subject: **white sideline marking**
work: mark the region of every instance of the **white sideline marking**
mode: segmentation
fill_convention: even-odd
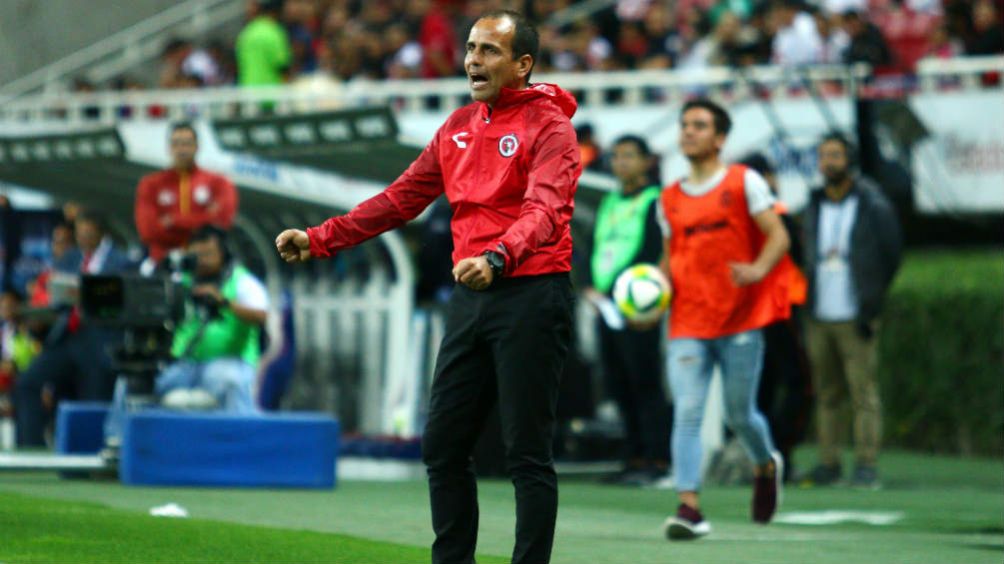
[[[100,470],[105,468],[105,464],[99,455],[71,455],[47,453],[6,453],[0,455],[0,470],[13,470],[22,471],[26,470],[53,471],[73,471]]]
[[[425,478],[425,468],[420,461],[406,461],[390,459],[376,459],[361,457],[339,457],[337,461],[337,474],[339,479],[394,482],[419,480]]]
[[[774,518],[775,523],[816,526],[855,522],[876,526],[885,526],[890,525],[902,519],[906,515],[901,511],[862,511],[840,510],[827,510],[823,511],[812,511],[783,513]]]

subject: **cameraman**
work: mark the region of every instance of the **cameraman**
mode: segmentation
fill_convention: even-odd
[[[215,409],[234,414],[257,412],[253,390],[260,353],[260,332],[266,321],[268,304],[268,293],[261,281],[233,259],[228,248],[226,231],[214,226],[204,226],[194,233],[189,242],[188,252],[195,258],[194,272],[183,275],[182,285],[190,287],[190,298],[186,302],[184,317],[175,330],[171,350],[174,361],[156,378],[154,391],[161,403],[169,407],[195,409]],[[106,427],[106,435],[109,445],[115,445],[121,430],[121,418],[125,408],[126,382],[121,377],[115,391],[115,402]]]
[[[179,360],[167,368],[157,379],[155,390],[159,397],[164,398],[176,390],[200,390],[209,394],[216,406],[230,413],[246,413],[255,411],[253,387],[260,354],[260,332],[267,319],[268,296],[264,285],[244,267],[234,261],[228,248],[226,232],[215,226],[207,226],[198,230],[191,238],[188,250],[196,259],[194,275],[183,282],[191,285],[191,298],[186,305],[186,315],[175,331],[171,354]],[[184,405],[184,396],[173,395]]]

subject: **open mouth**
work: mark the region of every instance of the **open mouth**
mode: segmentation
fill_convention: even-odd
[[[469,78],[470,84],[473,89],[479,89],[483,88],[487,86],[489,81],[487,75],[479,73],[473,72],[469,74]]]

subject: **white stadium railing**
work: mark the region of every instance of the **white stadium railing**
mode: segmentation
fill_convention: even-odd
[[[343,83],[314,76],[300,83],[282,86],[249,88],[230,87],[183,90],[115,91],[75,94],[46,95],[0,104],[0,121],[83,123],[113,123],[125,120],[246,117],[260,114],[263,110],[280,115],[354,107],[389,104],[398,110],[417,111],[432,107],[448,111],[469,101],[468,82],[462,78],[431,80],[396,80],[376,81],[359,78]],[[794,68],[771,66],[752,67],[742,71],[719,67],[696,70],[659,70],[542,74],[533,78],[542,82],[552,82],[576,93],[581,104],[589,106],[632,105],[687,97],[698,93],[729,100],[743,99],[751,96],[779,98],[804,95],[810,85],[824,95],[857,92],[868,72],[866,67],[837,66]],[[916,92],[932,91],[947,87],[981,88],[986,73],[1004,73],[1004,56],[921,61],[916,80],[897,80],[898,90]]]
[[[941,59],[931,58],[918,61],[917,73],[922,91],[934,91],[957,80],[959,86],[966,88],[978,88],[987,73],[1004,73],[1004,56],[981,56],[977,57],[963,57],[948,59]],[[998,76],[996,86],[1004,89],[1004,76]]]

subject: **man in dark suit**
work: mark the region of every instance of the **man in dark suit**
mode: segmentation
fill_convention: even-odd
[[[47,390],[84,400],[107,401],[111,400],[114,383],[114,375],[108,349],[116,339],[116,334],[81,322],[79,310],[75,306],[61,313],[46,336],[41,353],[17,380],[14,394],[19,447],[44,446],[44,429],[49,413],[42,400]],[[90,274],[106,274],[120,272],[130,269],[131,265],[126,256],[117,249],[108,235],[104,221],[97,213],[82,211],[75,220],[75,237],[80,252],[74,264],[65,263],[60,265],[59,276]]]

